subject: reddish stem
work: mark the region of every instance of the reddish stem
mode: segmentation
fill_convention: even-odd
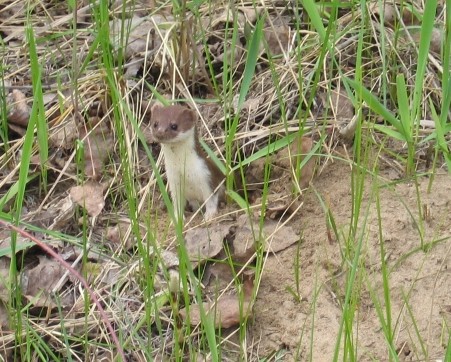
[[[65,268],[74,276],[77,278],[88,292],[91,299],[97,307],[102,319],[110,333],[119,354],[124,362],[126,361],[126,359],[123,351],[116,334],[108,317],[97,297],[91,289],[85,279],[68,263],[59,255],[52,249],[47,245],[35,237],[24,230],[9,223],[0,220],[0,225],[4,225],[5,227],[9,229],[17,232],[24,237],[28,238],[39,246],[43,250],[54,258]]]

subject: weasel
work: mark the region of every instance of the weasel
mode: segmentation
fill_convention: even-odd
[[[205,203],[205,219],[210,220],[217,213],[219,201],[224,192],[224,185],[219,186],[224,178],[219,168],[208,158],[199,141],[196,124],[196,113],[188,108],[180,105],[162,106],[156,103],[151,109],[151,120],[150,124],[153,140],[161,144],[168,183],[176,218],[183,217],[186,201],[195,209]]]

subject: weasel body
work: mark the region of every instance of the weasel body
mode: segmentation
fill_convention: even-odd
[[[177,218],[182,217],[187,200],[192,207],[196,208],[205,203],[205,219],[209,220],[217,213],[219,200],[224,190],[223,185],[217,189],[224,177],[219,169],[212,160],[208,159],[199,142],[196,125],[196,115],[194,111],[179,105],[166,106],[154,105],[151,111],[151,128],[154,141],[161,143],[168,182],[175,213]]]

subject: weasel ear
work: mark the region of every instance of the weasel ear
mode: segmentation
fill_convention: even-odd
[[[191,109],[190,110],[191,116],[194,123],[197,119],[197,115],[198,116],[196,111]]]
[[[189,108],[185,108],[184,112],[183,112],[184,114],[190,122],[195,123],[197,119],[197,115],[196,111],[193,110]]]
[[[150,110],[150,114],[153,114],[155,110],[159,109],[163,107],[162,104],[156,101],[151,105]]]

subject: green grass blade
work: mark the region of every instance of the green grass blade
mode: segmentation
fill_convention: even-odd
[[[237,111],[238,114],[244,102],[248,92],[251,84],[254,78],[255,70],[260,51],[260,47],[262,36],[263,31],[262,30],[265,18],[266,17],[261,17],[257,23],[254,30],[249,43],[244,71],[240,89],[239,96]]]
[[[293,133],[288,135],[287,135],[280,139],[274,142],[269,144],[265,147],[254,153],[250,156],[231,169],[231,173],[244,166],[245,166],[258,159],[273,153],[291,143],[297,135],[297,133]]]
[[[435,132],[437,140],[437,146],[442,152],[444,156],[446,163],[447,163],[448,173],[451,173],[451,155],[446,137],[445,137],[448,132],[446,132],[440,119],[436,112],[431,100],[430,100],[430,106],[432,117],[434,121],[436,127]]]
[[[226,175],[227,170],[225,165],[224,164],[216,155],[205,142],[201,139],[200,138],[200,143],[203,149],[205,150],[207,154],[218,167],[224,175],[225,173]]]
[[[312,25],[317,32],[320,38],[321,43],[323,43],[327,42],[326,35],[326,31],[323,24],[323,21],[318,11],[317,6],[315,1],[311,0],[301,0],[301,2],[305,10],[309,16]]]
[[[375,129],[393,138],[403,142],[405,141],[405,139],[403,135],[392,128],[387,126],[378,124],[374,124],[373,127]]]
[[[413,133],[414,125],[412,121],[411,115],[409,111],[409,106],[406,85],[403,74],[398,74],[396,78],[397,88],[398,112],[400,116],[401,122],[401,126],[403,130],[403,134],[408,148],[408,155],[406,167],[406,174],[410,176],[414,169],[414,153],[415,153],[413,137],[412,138]]]
[[[26,30],[28,44],[30,57],[30,65],[33,89],[33,108],[35,108],[35,112],[37,133],[37,139],[39,147],[39,154],[43,183],[46,189],[47,172],[46,169],[46,164],[48,157],[48,133],[47,124],[45,116],[45,109],[43,101],[43,96],[41,78],[41,68],[39,64],[34,32],[32,26],[28,23]]]
[[[1,210],[5,207],[6,203],[16,196],[19,190],[20,184],[19,180],[10,187],[3,197],[0,198],[0,210]],[[33,175],[29,175],[24,183],[27,184],[38,176],[35,174]]]
[[[375,96],[360,83],[348,78],[347,80],[352,87],[362,96],[362,98],[367,104],[371,110],[380,115],[395,128],[401,135],[405,137],[403,128],[401,122],[381,103],[379,101]]]
[[[445,71],[451,69],[451,0],[446,0],[446,5],[445,24],[442,54],[442,61],[444,70],[442,74],[442,83],[443,99],[447,99],[447,102],[443,102],[442,107],[442,120],[444,123],[447,117],[443,113],[449,114],[450,109],[451,91],[451,71]]]
[[[417,123],[417,127],[419,127],[418,117],[419,115],[420,106],[422,102],[424,78],[429,52],[430,43],[435,20],[437,4],[437,0],[429,0],[425,2],[425,7],[422,22],[418,58],[413,99],[411,119]]]
[[[403,74],[398,74],[396,78],[397,88],[398,110],[400,116],[401,122],[401,126],[403,130],[403,134],[407,142],[411,142],[412,129],[412,125],[409,112],[409,108],[407,92],[406,86]]]

